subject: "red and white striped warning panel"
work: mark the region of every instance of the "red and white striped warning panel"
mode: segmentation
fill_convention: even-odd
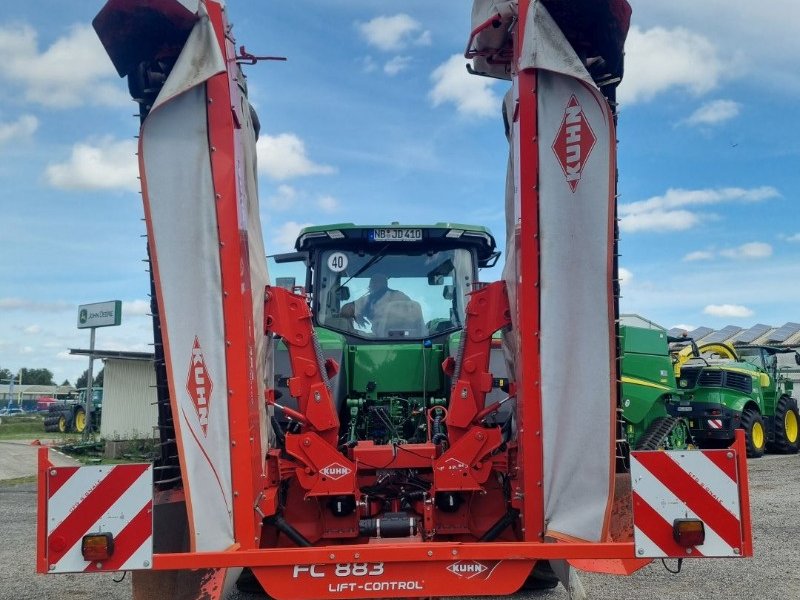
[[[733,450],[642,451],[631,453],[631,471],[633,494],[634,539],[637,557],[647,558],[703,556],[708,557],[732,557],[742,555],[743,534],[737,468],[737,453]],[[673,526],[676,519],[701,519],[706,533],[704,543],[688,548],[678,544],[673,535]]]
[[[721,429],[723,424],[721,419],[710,419],[709,418],[708,423],[709,428],[714,429]]]
[[[46,548],[48,571],[54,573],[95,571],[114,571],[152,568],[153,530],[152,499],[153,472],[151,463],[118,465],[77,467],[53,467],[48,470],[47,483],[47,537]],[[113,550],[106,560],[90,562],[84,559],[81,546],[85,535],[109,532],[113,537]]]

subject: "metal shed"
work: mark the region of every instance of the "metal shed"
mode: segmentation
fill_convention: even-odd
[[[157,413],[153,354],[140,352],[111,351],[95,350],[94,357],[103,360],[105,367],[103,386],[103,411],[100,428],[101,437],[107,440],[131,440],[152,438],[157,424]],[[88,356],[89,350],[71,349],[69,353]]]

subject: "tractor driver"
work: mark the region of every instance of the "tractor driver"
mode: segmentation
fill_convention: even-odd
[[[371,324],[372,332],[377,336],[382,337],[386,335],[386,325],[391,315],[392,303],[399,301],[407,301],[411,300],[404,292],[388,288],[388,277],[381,273],[376,273],[370,278],[368,294],[342,306],[339,314],[345,318],[352,319],[358,326],[365,327]]]

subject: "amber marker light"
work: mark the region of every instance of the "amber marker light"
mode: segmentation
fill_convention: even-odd
[[[702,545],[705,539],[704,523],[699,519],[675,519],[673,523],[673,537],[676,543],[684,547],[692,547]]]
[[[104,532],[100,533],[92,533],[83,537],[82,542],[82,552],[83,558],[87,561],[93,562],[106,560],[112,556],[114,549],[114,542],[113,535],[109,532]]]

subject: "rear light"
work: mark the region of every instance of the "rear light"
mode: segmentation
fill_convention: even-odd
[[[712,409],[708,411],[708,414],[712,416],[718,416],[722,414],[722,411],[719,409]]]
[[[676,543],[684,547],[690,547],[703,545],[705,537],[704,525],[702,521],[698,519],[675,519],[673,523],[673,537]]]
[[[114,542],[113,535],[109,532],[94,533],[84,536],[82,540],[82,553],[84,560],[92,562],[106,560],[112,556],[114,549]]]

